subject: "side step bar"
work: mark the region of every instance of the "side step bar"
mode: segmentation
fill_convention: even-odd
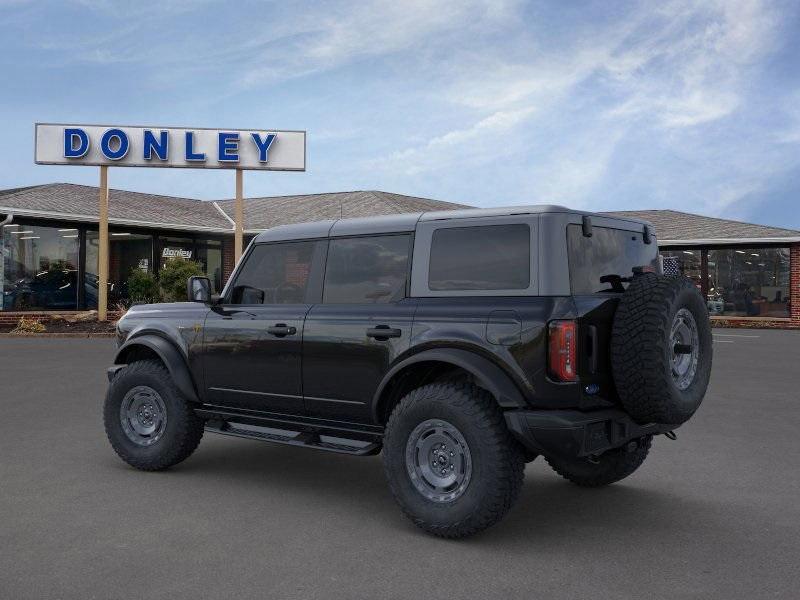
[[[382,447],[380,443],[323,435],[316,431],[295,431],[217,420],[212,420],[207,422],[205,430],[212,433],[302,447],[344,454],[363,456],[378,454]]]

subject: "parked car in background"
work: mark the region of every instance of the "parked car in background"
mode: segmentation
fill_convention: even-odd
[[[6,282],[3,291],[3,304],[4,310],[21,310],[42,308],[53,309],[74,309],[76,304],[77,290],[77,271],[73,269],[52,269],[39,272],[32,277],[24,277],[11,282]]]

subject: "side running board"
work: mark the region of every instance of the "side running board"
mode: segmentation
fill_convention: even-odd
[[[345,454],[361,456],[373,455],[379,453],[382,447],[380,443],[323,435],[315,431],[295,431],[217,420],[209,420],[205,427],[205,431],[219,434],[320,450]]]

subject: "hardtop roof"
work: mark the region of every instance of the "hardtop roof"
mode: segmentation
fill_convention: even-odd
[[[614,220],[653,226],[648,221],[638,218],[580,211],[557,205],[528,205],[505,207],[463,209],[409,213],[358,218],[329,220],[278,226],[258,234],[253,242],[258,243],[314,238],[413,232],[419,222],[508,216],[553,213],[593,216],[605,221]]]

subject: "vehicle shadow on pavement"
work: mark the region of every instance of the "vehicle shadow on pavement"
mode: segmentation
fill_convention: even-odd
[[[528,467],[520,498],[505,520],[468,542],[472,543],[542,545],[563,541],[565,537],[587,539],[609,539],[616,532],[635,532],[642,536],[672,536],[687,526],[708,528],[713,526],[717,509],[713,502],[702,503],[681,497],[662,489],[649,488],[652,478],[634,475],[628,480],[600,489],[585,489],[568,483],[536,462]],[[390,495],[383,471],[380,457],[352,457],[246,441],[221,439],[207,436],[196,453],[184,463],[168,472],[178,477],[199,477],[256,494],[279,494],[290,501],[305,502],[322,497],[327,508],[346,511],[354,503],[369,506],[370,518],[383,521],[385,527],[418,533],[413,525],[400,517],[400,512]]]
[[[551,560],[598,562],[606,564],[621,557],[646,570],[656,568],[663,559],[677,566],[692,560],[694,575],[702,579],[735,568],[725,561],[733,557],[770,557],[761,568],[773,578],[792,568],[793,528],[780,528],[759,505],[721,503],[710,489],[686,494],[670,491],[653,473],[643,472],[616,484],[600,489],[584,489],[562,480],[538,460],[526,469],[526,481],[518,501],[503,522],[473,537],[455,542],[428,536],[403,517],[387,488],[380,457],[353,457],[245,441],[208,437],[190,460],[162,474],[140,473],[143,478],[159,480],[152,488],[166,487],[192,497],[207,497],[222,489],[228,499],[239,498],[239,507],[266,506],[284,524],[291,523],[296,535],[321,535],[333,541],[352,538],[354,532],[394,540],[422,552],[435,552],[444,544],[454,544],[479,556],[498,555],[531,559],[544,553]],[[764,531],[771,532],[765,544]],[[265,525],[264,536],[273,525]],[[128,469],[119,461],[119,470]]]

